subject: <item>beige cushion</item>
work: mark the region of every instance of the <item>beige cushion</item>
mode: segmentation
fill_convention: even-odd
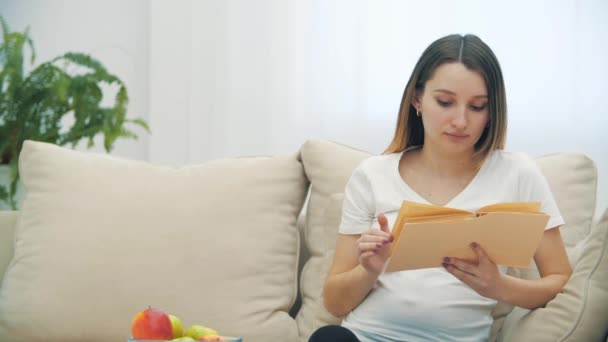
[[[21,154],[20,168],[27,194],[16,230],[15,258],[5,277],[0,293],[0,341],[28,342],[45,341],[125,341],[130,332],[130,322],[135,313],[152,305],[179,316],[186,326],[193,324],[208,325],[227,335],[242,335],[245,341],[297,341],[296,323],[287,313],[295,300],[298,236],[295,225],[308,185],[302,165],[297,156],[226,159],[177,169],[68,150],[51,145],[27,141]]]
[[[18,215],[18,211],[5,211],[1,210],[0,213],[0,284],[1,284],[5,272],[13,256],[14,234],[14,230]]]
[[[335,213],[340,211],[341,201],[337,207],[336,201],[330,202],[330,195],[343,192],[347,182],[354,168],[365,158],[371,154],[339,144],[322,140],[309,140],[301,147],[301,154],[306,174],[311,183],[311,191],[306,214],[305,241],[310,257],[304,266],[301,275],[300,290],[302,297],[302,305],[296,317],[301,342],[307,341],[312,332],[321,326],[340,321],[324,309],[322,295],[322,286],[331,263],[331,253],[335,248],[335,243],[337,228],[340,218],[336,218]],[[336,223],[328,228],[326,218]]]
[[[585,241],[585,250],[575,268],[569,281],[561,293],[544,308],[531,311],[518,308],[507,319],[500,340],[507,341],[603,341],[608,331],[608,209],[599,222],[593,229],[590,235]]]
[[[597,170],[593,161],[584,155],[575,153],[558,153],[537,158],[538,163],[549,184],[565,222],[561,232],[565,244],[569,252],[575,248],[579,242],[586,238],[589,234],[595,211],[596,205],[597,177]],[[576,264],[576,259],[571,261]]]

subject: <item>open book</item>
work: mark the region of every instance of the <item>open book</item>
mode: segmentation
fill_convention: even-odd
[[[475,252],[470,247],[470,242],[477,242],[483,248],[490,259],[498,265],[525,268],[529,267],[540,242],[550,215],[540,213],[540,202],[499,203],[483,207],[474,213],[468,211],[407,201],[404,201],[392,231],[394,238],[390,252],[390,256],[385,267],[385,272],[390,272],[425,268],[440,267],[444,257],[452,257],[472,261],[477,259]]]

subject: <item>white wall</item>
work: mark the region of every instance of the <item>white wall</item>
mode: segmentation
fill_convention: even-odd
[[[508,149],[528,152],[534,156],[561,151],[583,152],[595,160],[599,170],[598,210],[608,207],[608,138],[603,134],[608,128],[608,108],[604,103],[608,71],[608,2],[600,0],[512,1],[446,1],[283,0],[165,1],[40,1],[0,1],[0,11],[15,29],[30,24],[41,61],[69,50],[85,50],[93,53],[127,82],[131,96],[130,112],[148,119],[152,127],[152,135],[143,134],[139,142],[124,140],[117,144],[115,154],[154,162],[178,165],[231,156],[292,153],[309,137],[326,138],[378,153],[384,149],[392,136],[401,94],[416,61],[429,42],[449,33],[476,33],[492,47],[501,62],[506,81],[509,109]]]
[[[64,0],[0,0],[0,13],[7,22],[12,31],[24,31],[28,25],[36,52],[34,67],[70,51],[86,53],[99,60],[107,69],[125,82],[130,98],[128,110],[128,118],[141,117],[148,120],[148,62],[149,58],[148,9],[148,2],[144,0],[131,0],[127,1],[115,0],[94,1]],[[143,160],[148,160],[148,134],[137,126],[131,126],[132,130],[140,136],[139,140],[125,139],[117,140],[112,153],[122,157]],[[87,149],[85,140],[76,149],[104,154],[103,139],[97,137],[95,148]],[[28,61],[26,66],[29,71],[32,67]],[[66,123],[71,124],[69,118]]]
[[[308,137],[323,137],[380,154],[392,137],[401,94],[415,63],[425,47],[437,38],[450,33],[476,33],[491,46],[500,60],[506,80],[509,110],[509,128],[507,149],[527,152],[534,156],[562,151],[584,152],[597,162],[600,180],[598,210],[608,207],[608,140],[603,134],[608,128],[608,110],[602,98],[606,90],[608,47],[608,3],[600,0],[520,1],[451,1],[277,0],[182,1],[177,4],[158,0],[151,3],[150,16],[151,38],[151,119],[156,131],[150,142],[151,161],[176,164],[196,162],[228,156],[288,153],[297,149]]]

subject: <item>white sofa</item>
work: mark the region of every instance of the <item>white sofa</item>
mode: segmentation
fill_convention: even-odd
[[[225,159],[177,168],[70,150],[47,144],[27,141],[21,154],[20,167],[26,197],[19,212],[0,211],[0,341],[101,341],[126,341],[133,314],[149,306],[158,307],[181,318],[185,325],[200,324],[211,326],[226,335],[241,335],[246,342],[305,341],[317,327],[340,322],[322,307],[322,284],[331,261],[342,204],[342,191],[354,167],[370,154],[325,140],[310,140],[291,155]],[[562,231],[574,272],[564,291],[545,307],[531,312],[499,303],[493,313],[495,319],[491,340],[508,341],[605,341],[608,330],[608,263],[605,251],[608,240],[608,213],[604,213],[599,222],[593,222],[598,177],[593,161],[582,155],[561,153],[538,158],[566,221]],[[509,270],[513,275],[529,278],[539,275],[533,268],[529,270]]]

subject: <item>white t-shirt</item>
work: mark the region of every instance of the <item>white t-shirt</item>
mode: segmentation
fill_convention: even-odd
[[[495,300],[483,297],[441,267],[435,268],[387,273],[381,275],[370,293],[343,321],[342,325],[354,332],[361,341],[484,341],[488,339],[492,322],[491,311],[496,304]],[[534,161],[524,154],[496,150],[491,154],[465,189],[444,206],[473,211],[487,205],[502,202],[537,201],[542,203],[541,211],[551,216],[546,229],[559,226],[564,223],[547,182]],[[400,176],[398,167],[402,152],[366,158],[354,171],[346,186],[339,234],[360,234],[371,227],[378,228],[377,215],[383,213],[387,216],[391,230],[403,200],[429,203],[415,192]]]

